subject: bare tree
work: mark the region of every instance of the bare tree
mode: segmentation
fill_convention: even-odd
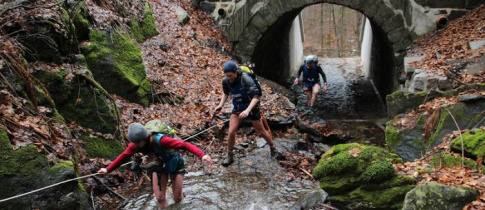
[[[334,33],[336,41],[337,47],[337,56],[340,57],[341,57],[340,51],[340,47],[339,40],[337,32],[337,27],[336,22],[334,9],[334,5],[332,5],[331,10],[332,17],[333,21],[334,29]]]

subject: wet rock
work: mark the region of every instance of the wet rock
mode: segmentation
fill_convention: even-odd
[[[309,209],[314,206],[320,204],[324,203],[328,196],[328,195],[324,190],[320,189],[315,189],[307,194],[298,201],[289,209],[296,210],[305,209]]]
[[[458,101],[463,102],[470,102],[478,100],[485,99],[485,97],[479,94],[465,94],[463,95],[459,95],[457,98]]]
[[[326,152],[331,149],[331,147],[325,144],[321,143],[314,143],[313,146],[314,150],[314,154],[318,157],[319,157]]]
[[[294,153],[296,150],[296,145],[298,140],[296,140],[290,137],[286,138],[279,138],[273,139],[273,141],[276,147],[277,151],[283,154],[286,153]]]
[[[323,138],[319,131],[311,127],[304,121],[299,120],[297,124],[297,128],[301,131],[300,132],[308,134],[308,138],[313,142],[322,142],[323,140]]]
[[[256,140],[256,144],[258,148],[260,148],[264,147],[267,143],[265,139],[263,138],[259,138]]]
[[[404,202],[403,210],[425,209],[429,209],[429,207],[433,207],[433,209],[461,209],[467,204],[475,200],[479,194],[478,190],[469,188],[463,187],[458,188],[444,185],[434,182],[429,182],[421,185],[408,192],[406,195]]]
[[[177,7],[176,5],[175,10],[177,16],[178,22],[179,23],[183,25],[189,22],[189,18],[190,20],[188,13],[182,8],[178,6]]]

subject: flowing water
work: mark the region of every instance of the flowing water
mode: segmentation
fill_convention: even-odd
[[[242,157],[238,157],[232,165],[226,168],[217,164],[208,172],[201,171],[189,172],[184,178],[184,189],[185,199],[179,204],[173,205],[168,209],[300,209],[301,198],[318,188],[318,182],[289,178],[287,171],[274,160],[269,160],[269,150],[267,146],[263,148],[256,148]],[[300,86],[293,87],[293,91],[297,94],[297,112],[300,116],[305,115],[318,119],[312,122],[323,123],[336,133],[337,138],[341,138],[339,143],[358,142],[366,144],[383,145],[384,133],[381,125],[386,116],[382,105],[373,89],[371,82],[363,77],[361,71],[360,58],[349,58],[339,59],[324,59],[320,62],[326,74],[329,88],[327,93],[320,92],[315,108],[315,113],[309,113],[306,106],[307,98]],[[123,209],[157,209],[157,201],[152,197],[151,189],[147,188],[138,192],[136,196],[125,203]],[[275,139],[275,145],[289,144],[296,143],[298,139]],[[173,203],[170,187],[167,191],[168,203]]]

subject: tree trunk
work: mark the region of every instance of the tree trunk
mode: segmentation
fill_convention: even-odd
[[[321,4],[321,8],[320,13],[321,14],[320,21],[321,22],[320,26],[321,30],[320,28],[321,34],[321,55],[325,54],[324,53],[324,17],[323,13],[324,15],[323,9],[324,11],[324,4]]]
[[[341,57],[340,52],[340,47],[339,40],[337,32],[337,27],[336,22],[334,9],[334,5],[332,5],[331,10],[332,17],[333,21],[334,29],[334,35],[336,40],[337,48],[337,56],[340,57]]]

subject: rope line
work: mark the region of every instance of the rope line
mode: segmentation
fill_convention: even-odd
[[[87,175],[75,178],[70,179],[53,184],[45,187],[41,188],[25,193],[21,194],[11,197],[0,200],[0,203],[4,202],[17,198],[47,189],[59,185],[69,182],[81,179],[88,178],[94,176],[99,175],[99,173],[95,173],[93,174]],[[199,132],[184,139],[181,141],[186,141],[211,129],[214,127],[229,121],[229,119],[227,119],[220,123],[218,123],[210,127]],[[120,166],[121,167],[132,163],[134,161],[130,161],[130,162],[125,163]],[[271,102],[276,99],[279,98],[277,94],[277,97],[267,102],[267,103]]]
[[[72,181],[74,181],[80,179],[87,178],[89,177],[98,175],[100,173],[94,173],[96,174],[92,174],[79,177],[67,180],[54,184],[38,189],[25,193],[21,194],[8,198],[0,200],[0,203],[13,199],[24,196],[30,194],[46,189],[62,184]]]

